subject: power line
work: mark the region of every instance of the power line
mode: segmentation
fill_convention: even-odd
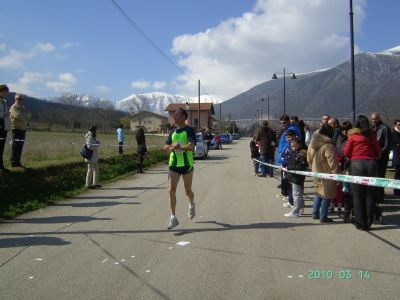
[[[120,12],[128,21],[141,36],[165,59],[175,67],[188,78],[197,84],[197,80],[192,77],[183,69],[178,65],[166,54],[164,52],[143,30],[135,23],[132,19],[114,0],[110,0],[114,5]],[[204,93],[209,95],[202,85],[201,88],[202,89]]]

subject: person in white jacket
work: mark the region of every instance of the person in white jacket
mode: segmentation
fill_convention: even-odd
[[[88,168],[86,178],[86,187],[92,189],[102,187],[98,184],[98,180],[99,168],[98,161],[99,159],[98,150],[100,143],[96,138],[97,126],[92,126],[85,136],[85,141],[87,148],[93,151],[92,155],[90,159],[85,159],[86,164],[87,162]]]

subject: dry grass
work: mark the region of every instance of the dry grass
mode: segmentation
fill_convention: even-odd
[[[85,133],[46,132],[37,132],[31,131],[27,132],[26,139],[22,156],[22,164],[30,168],[50,166],[72,162],[79,162],[84,160],[79,153],[85,141],[84,137]],[[118,156],[118,147],[109,145],[117,145],[116,134],[104,133],[98,133],[98,139],[101,143],[99,154],[102,159]],[[149,150],[156,148],[161,148],[167,136],[146,135],[146,143]],[[137,148],[134,134],[126,131],[125,154],[131,154],[136,153]],[[9,143],[11,139],[11,133],[8,133],[7,142],[4,155],[4,160],[6,167],[10,167],[11,147]]]

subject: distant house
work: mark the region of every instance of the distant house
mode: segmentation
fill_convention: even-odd
[[[197,128],[199,123],[198,116],[198,103],[183,103],[179,104],[169,104],[165,110],[168,111],[168,121],[171,126],[175,123],[173,118],[174,114],[179,108],[183,108],[188,111],[188,115],[187,124],[192,127]],[[212,103],[200,103],[200,126],[202,129],[209,128],[213,128],[213,122],[214,120],[212,116],[215,114],[214,107]]]
[[[147,132],[153,132],[166,133],[168,128],[169,128],[168,119],[166,116],[160,115],[152,112],[146,111],[142,111],[135,114],[130,117],[131,123],[131,127],[134,131],[135,128],[143,127],[146,133]]]

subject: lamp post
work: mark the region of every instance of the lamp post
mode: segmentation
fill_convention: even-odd
[[[286,86],[285,82],[286,78],[286,74],[291,74],[290,78],[293,79],[297,79],[296,74],[291,72],[287,73],[286,72],[285,68],[283,68],[283,73],[274,73],[272,79],[278,79],[277,74],[283,74],[283,101],[283,113],[286,114]]]
[[[355,75],[354,56],[354,34],[353,15],[353,0],[350,0],[350,25],[351,45],[351,66],[352,86],[352,112],[353,124],[355,124]]]
[[[269,106],[270,96],[268,92],[267,103],[267,119],[269,124],[270,119],[270,115]]]

